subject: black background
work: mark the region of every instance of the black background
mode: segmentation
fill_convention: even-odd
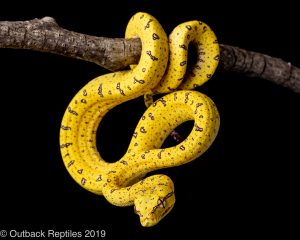
[[[59,150],[59,127],[65,109],[76,92],[92,78],[108,72],[95,64],[50,54],[24,50],[0,49],[1,153],[0,228],[25,230],[51,229],[66,230],[104,229],[107,233],[106,239],[165,239],[198,237],[204,239],[219,237],[272,236],[285,235],[295,231],[296,203],[299,176],[300,95],[261,79],[244,77],[240,75],[218,71],[211,80],[197,90],[209,95],[215,102],[221,115],[221,125],[219,134],[212,147],[196,161],[180,167],[159,171],[167,174],[174,180],[177,201],[173,210],[160,224],[152,228],[142,228],[132,208],[120,208],[110,205],[103,197],[87,192],[73,181],[64,167]],[[297,32],[299,22],[295,7],[286,1],[281,4],[272,3],[266,7],[252,1],[233,4],[212,2],[185,1],[167,4],[162,1],[106,1],[86,1],[65,6],[52,1],[31,5],[12,3],[1,4],[0,20],[27,20],[49,16],[54,17],[61,27],[86,34],[108,37],[123,37],[128,20],[138,11],[145,11],[156,17],[168,33],[179,23],[196,19],[206,22],[215,32],[220,43],[233,45],[281,58],[300,67],[300,38]],[[139,98],[118,106],[107,115],[101,124],[98,134],[98,147],[105,160],[112,161],[119,159],[126,150],[136,124],[144,111],[143,100]],[[183,131],[189,131],[188,126]]]

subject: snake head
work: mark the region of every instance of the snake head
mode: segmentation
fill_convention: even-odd
[[[137,215],[139,215],[140,219],[141,225],[145,227],[150,227],[155,225],[167,215],[172,209],[175,203],[175,196],[173,186],[173,184],[164,184],[162,183],[157,186],[155,186],[150,189],[146,190],[135,199],[134,204],[134,210]]]

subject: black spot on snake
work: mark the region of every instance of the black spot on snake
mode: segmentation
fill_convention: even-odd
[[[153,40],[155,40],[159,39],[159,36],[155,33],[154,32],[152,36]]]
[[[98,95],[101,97],[103,97],[102,87],[102,83],[101,83],[98,88]]]
[[[158,60],[158,58],[152,55],[151,51],[146,51],[146,54],[150,56],[151,60],[156,61]]]
[[[179,47],[185,50],[187,50],[187,49],[186,45],[182,44],[183,45],[179,45]]]
[[[185,93],[185,101],[184,99],[185,104],[188,102],[189,98],[190,92],[186,92],[188,93]]]
[[[220,56],[218,55],[217,54],[214,58],[214,60],[220,61],[218,60],[220,60]]]
[[[198,108],[204,104],[202,103],[197,103],[196,106],[195,112],[193,113],[197,114],[198,112]]]
[[[161,159],[161,155],[163,151],[165,151],[163,148],[157,155],[159,159]]]
[[[71,130],[71,127],[66,126],[62,125],[61,124],[61,129],[66,130]]]
[[[67,143],[60,145],[60,148],[67,148],[73,144],[74,143]]]
[[[134,77],[133,83],[135,84],[136,83],[144,84],[146,82],[143,80],[139,80]]]
[[[78,113],[75,111],[70,108],[72,107],[68,107],[68,112],[76,116],[78,116]]]
[[[74,164],[75,162],[75,160],[71,160],[68,164],[67,166],[68,168]]]
[[[81,184],[84,185],[86,184],[86,179],[84,178],[81,179]]]
[[[195,65],[195,68],[199,70],[201,70],[201,66],[197,65]]]
[[[196,129],[194,130],[202,132],[203,130],[204,129],[196,125],[195,126]]]
[[[153,119],[154,121],[154,117],[152,113],[149,113],[148,115],[152,121]]]
[[[167,105],[165,100],[162,96],[158,101],[162,103],[165,108],[166,106]]]
[[[145,133],[147,132],[144,127],[141,127],[140,130],[140,132]]]
[[[150,23],[154,20],[150,19],[147,23],[145,27],[144,28],[145,31],[147,28],[150,28]]]
[[[182,66],[186,65],[187,61],[182,61],[180,64],[180,66]]]
[[[122,94],[120,95],[126,96],[124,92],[121,88],[120,86],[120,82],[118,84],[117,82],[116,88],[118,90],[120,90],[118,91]]]
[[[127,161],[123,160],[119,161],[124,165],[128,165]]]
[[[103,176],[99,175],[96,180],[96,182],[102,181],[102,177]]]

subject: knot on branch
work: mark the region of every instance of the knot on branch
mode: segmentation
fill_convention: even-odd
[[[60,27],[58,25],[54,18],[46,16],[46,17],[41,18],[43,19],[38,19],[37,18],[38,22],[42,23],[38,26],[40,27],[43,27],[49,30],[49,29],[58,28]]]

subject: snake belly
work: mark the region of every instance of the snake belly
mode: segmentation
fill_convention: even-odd
[[[148,108],[141,118],[134,132],[127,151],[121,159],[113,163],[108,163],[102,158],[96,147],[96,133],[99,124],[109,110],[122,103],[146,94],[156,87],[163,77],[168,63],[169,47],[167,36],[158,21],[152,16],[146,13],[136,13],[129,22],[126,31],[126,38],[139,37],[142,43],[142,51],[139,63],[128,70],[103,75],[94,79],[87,84],[77,93],[68,106],[63,118],[60,133],[60,145],[62,157],[66,168],[75,181],[84,188],[96,194],[102,195],[112,204],[119,206],[127,206],[134,205],[135,212],[139,215],[142,226],[154,226],[170,212],[175,203],[174,184],[168,176],[160,174],[148,177],[136,182],[146,174],[158,169],[176,166],[192,161],[201,155],[211,145],[217,134],[219,127],[219,116],[216,106],[210,98],[200,92],[182,90],[171,93],[159,99]],[[161,148],[164,141],[171,131],[182,123],[190,120],[194,121],[194,126],[189,135],[184,141],[170,148]]]

